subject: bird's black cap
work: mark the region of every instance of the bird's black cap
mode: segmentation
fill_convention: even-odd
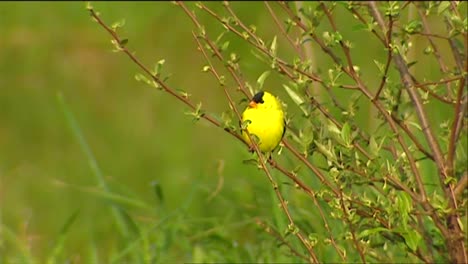
[[[254,101],[256,103],[264,103],[263,99],[264,91],[261,91],[259,92],[253,96],[252,101]]]

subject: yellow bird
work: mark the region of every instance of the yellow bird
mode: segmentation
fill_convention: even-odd
[[[242,131],[242,136],[245,142],[251,145],[250,139],[244,129],[247,129],[253,140],[258,139],[257,143],[260,150],[264,153],[268,153],[272,151],[277,147],[284,135],[285,131],[285,127],[284,114],[281,103],[275,96],[265,91],[261,91],[254,95],[248,106],[242,114],[242,124],[244,124],[244,128]]]

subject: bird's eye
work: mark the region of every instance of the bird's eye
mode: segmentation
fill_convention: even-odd
[[[263,99],[264,91],[261,91],[259,92],[253,96],[252,101],[254,101],[256,103],[264,103]]]

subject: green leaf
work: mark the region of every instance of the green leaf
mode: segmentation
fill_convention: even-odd
[[[408,229],[407,231],[402,233],[402,235],[404,238],[407,245],[412,251],[416,251],[418,247],[419,242],[421,241],[421,235],[416,231],[412,229]]]
[[[111,26],[111,27],[114,31],[118,28],[120,28],[124,26],[125,24],[125,19],[122,19],[122,20],[114,22]]]
[[[422,131],[422,130],[421,126],[417,123],[412,121],[407,121],[405,122],[409,125],[411,125],[415,127],[419,130]]]
[[[422,22],[418,20],[412,20],[406,25],[405,25],[404,29],[407,33],[412,34],[416,33],[421,31],[422,27]]]
[[[153,184],[151,184],[154,190],[154,192],[158,201],[162,203],[164,200],[163,192],[162,191],[161,184],[159,182],[155,181],[153,182],[151,183]]]
[[[218,118],[218,121],[222,124],[224,129],[228,129],[231,131],[237,131],[239,127],[239,126],[234,124],[233,119],[233,111],[223,111],[220,118]],[[214,113],[213,116],[216,116]]]
[[[229,47],[230,43],[231,42],[228,41],[224,42],[220,49],[222,51],[228,50],[226,49]]]
[[[352,31],[354,31],[354,32],[366,30],[366,31],[368,30],[368,26],[364,24],[360,23],[360,24],[355,25],[351,27]]]
[[[400,7],[398,1],[393,1],[389,2],[389,7],[385,10],[385,15],[388,16],[394,17],[398,16],[400,11]]]
[[[159,60],[155,65],[154,68],[154,72],[152,74],[156,76],[160,76],[160,75],[162,71],[163,66],[165,62],[165,59],[163,59]]]
[[[410,195],[405,192],[400,191],[399,193],[398,191],[395,201],[396,207],[402,219],[401,224],[402,224],[404,229],[406,229],[407,228],[408,220],[410,216],[411,210],[412,212],[413,206],[412,201]]]
[[[383,75],[385,71],[385,64],[378,62],[380,61],[374,60],[374,62],[376,65],[381,75]]]
[[[320,152],[325,155],[328,160],[336,163],[337,162],[337,158],[334,152],[332,151],[324,145],[319,142],[315,140],[314,141],[314,142],[317,147],[319,151]]]
[[[371,134],[369,141],[369,153],[372,157],[373,158],[378,157],[380,149],[380,148],[376,141],[374,136],[372,135]]]
[[[270,52],[272,56],[273,54],[274,58],[277,54],[277,36],[275,35],[270,46]]]
[[[192,116],[194,117],[193,121],[197,121],[204,115],[204,111],[202,109],[202,104],[203,103],[199,102],[196,107],[196,109],[192,112],[185,112],[186,115]]]
[[[86,9],[89,10],[93,10],[94,9],[90,1],[86,1],[85,3],[86,5]]]
[[[241,123],[241,128],[242,130],[246,130],[248,125],[251,123],[251,120],[246,120]]]
[[[390,231],[386,228],[380,227],[375,227],[377,228],[366,229],[361,232],[358,236],[357,238],[359,239],[367,237],[374,234],[382,232],[385,232]]]
[[[427,46],[424,50],[424,54],[427,55],[429,55],[433,53],[434,51],[432,47],[431,46]]]
[[[141,82],[143,82],[149,85],[152,85],[152,82],[144,75],[140,73],[136,73],[138,74],[135,74],[135,80]]]
[[[122,39],[119,44],[120,44],[121,47],[125,47],[129,40],[127,39]]]
[[[351,130],[349,124],[346,122],[343,126],[341,132],[341,137],[343,140],[346,146],[347,147],[351,147]]]
[[[332,139],[336,140],[339,144],[347,147],[347,145],[345,141],[343,139],[341,130],[337,127],[335,123],[334,123],[330,120],[329,119],[326,128],[329,135]]]
[[[269,76],[270,72],[271,71],[265,71],[265,72],[261,74],[261,75],[257,80],[257,90],[262,90],[262,89],[264,85],[264,83],[267,77]]]
[[[290,97],[294,102],[302,111],[304,113],[305,117],[309,117],[310,114],[305,104],[303,97],[302,97],[295,91],[288,86],[284,84],[282,85]]]
[[[444,184],[446,185],[451,184],[453,184],[451,183],[456,184],[457,180],[456,178],[452,177],[448,177],[444,180]]]
[[[226,33],[227,32],[229,31],[224,31],[220,33],[215,41],[215,43],[217,46],[222,39]],[[229,19],[227,18],[222,18],[222,22],[227,24],[229,23]]]
[[[450,5],[450,1],[441,1],[439,5],[437,10],[437,14],[440,15],[442,13],[446,10],[447,10]]]
[[[307,157],[309,150],[309,145],[313,142],[314,136],[314,129],[312,124],[308,118],[305,123],[299,131],[299,137],[298,142],[301,144],[303,152]],[[294,136],[294,133],[290,133],[293,134]]]
[[[311,246],[313,247],[319,242],[319,238],[318,234],[314,233],[312,233],[308,235],[308,239]]]

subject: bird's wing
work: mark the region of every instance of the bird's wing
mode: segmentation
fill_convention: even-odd
[[[281,138],[283,138],[285,134],[286,130],[286,123],[285,119],[283,120],[284,124],[282,136]]]

